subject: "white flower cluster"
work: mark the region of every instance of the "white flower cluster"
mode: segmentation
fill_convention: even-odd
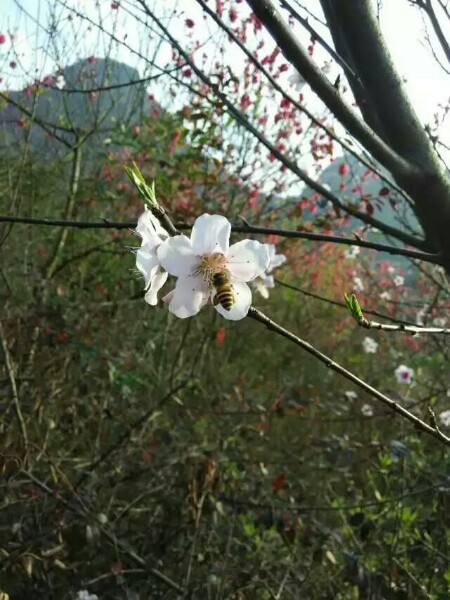
[[[414,378],[414,370],[406,365],[400,365],[395,371],[395,376],[398,383],[403,384],[409,384],[413,382]]]
[[[369,354],[370,353],[376,353],[378,348],[378,344],[373,338],[369,337],[365,337],[362,343],[364,352]]]
[[[344,254],[345,259],[354,259],[358,257],[360,253],[360,247],[355,245],[350,245],[347,249]]]
[[[271,274],[274,269],[282,265],[286,260],[286,256],[283,254],[276,254],[276,249],[274,244],[265,244],[269,254],[269,264],[265,276],[256,278],[252,283],[254,288],[266,299],[269,297],[269,289],[275,286],[274,278]]]
[[[439,419],[443,426],[448,427],[450,426],[450,410],[448,410],[441,412],[439,415]]]
[[[145,301],[152,305],[157,305],[158,293],[170,275],[177,278],[175,288],[166,295],[163,299],[171,312],[181,319],[196,315],[207,304],[212,302],[219,313],[228,320],[240,320],[246,316],[251,305],[252,297],[251,290],[247,283],[252,281],[264,297],[268,296],[267,288],[273,287],[274,283],[270,272],[285,261],[285,256],[275,254],[275,246],[248,239],[229,246],[231,223],[224,216],[204,214],[195,220],[190,238],[184,235],[170,237],[147,207],[139,218],[136,231],[142,238],[142,245],[137,251],[136,266],[144,277],[146,294]]]

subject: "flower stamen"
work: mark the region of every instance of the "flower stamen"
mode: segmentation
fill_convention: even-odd
[[[227,260],[224,254],[220,253],[214,253],[210,254],[198,255],[199,261],[194,275],[201,277],[207,285],[212,286],[214,275],[225,270],[227,265]]]

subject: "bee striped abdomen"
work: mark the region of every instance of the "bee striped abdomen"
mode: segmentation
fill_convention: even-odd
[[[234,297],[233,290],[228,273],[226,272],[217,272],[213,277],[213,284],[216,290],[216,294],[213,301],[215,305],[220,304],[226,311],[230,311],[234,303]]]

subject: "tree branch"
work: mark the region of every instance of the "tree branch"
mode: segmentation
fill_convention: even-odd
[[[407,161],[415,165],[416,172],[410,174],[395,170],[395,163],[390,169],[395,179],[414,201],[414,209],[425,232],[428,241],[435,250],[441,249],[445,257],[446,268],[450,273],[450,237],[447,233],[450,229],[450,178],[441,165],[432,143],[417,116],[408,97],[402,80],[395,68],[392,58],[384,40],[370,0],[334,0],[321,0],[331,33],[336,45],[343,38],[353,66],[363,86],[364,98],[357,98],[361,112],[367,111],[379,125],[379,133],[390,146]]]
[[[417,251],[363,240],[358,237],[350,238],[310,232],[253,226],[245,221],[243,225],[232,225],[232,231],[236,233],[251,233],[259,235],[276,235],[287,238],[302,239],[340,244],[348,246],[357,246],[395,255],[399,255],[436,264],[442,264],[441,255]],[[119,222],[104,220],[99,222],[66,220],[0,215],[0,222],[16,223],[36,225],[83,229],[129,229],[134,230],[137,225],[136,221]],[[176,223],[175,228],[181,230],[192,230],[192,224],[184,223]]]
[[[447,437],[439,428],[431,426],[393,400],[383,394],[334,361],[329,357],[304,340],[300,338],[276,323],[257,309],[251,307],[249,311],[248,316],[266,326],[266,328],[284,337],[300,347],[308,353],[317,359],[328,368],[344,376],[347,380],[351,381],[371,396],[377,399],[387,406],[395,412],[401,415],[414,424],[418,430],[425,432],[450,447],[450,437]]]
[[[431,0],[425,0],[425,4],[423,8],[425,12],[428,16],[430,20],[437,38],[446,57],[450,64],[450,46],[444,33],[442,29],[436,14],[433,6]]]

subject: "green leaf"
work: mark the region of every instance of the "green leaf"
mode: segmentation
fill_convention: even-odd
[[[150,185],[147,184],[144,178],[137,165],[133,162],[133,167],[125,167],[125,170],[128,176],[131,181],[135,186],[142,198],[152,207],[157,206],[155,189],[154,182]]]

